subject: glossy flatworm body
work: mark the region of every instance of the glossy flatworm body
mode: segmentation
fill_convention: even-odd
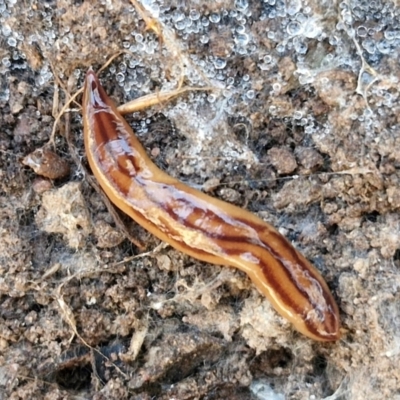
[[[186,185],[159,169],[151,160],[128,124],[118,111],[115,105],[107,95],[94,72],[90,69],[86,77],[83,101],[84,138],[87,157],[92,170],[101,187],[114,204],[152,234],[179,250],[201,261],[235,267],[245,272],[256,286],[268,299],[276,310],[293,324],[296,329],[310,338],[321,341],[334,341],[340,338],[340,325],[338,308],[327,285],[321,275],[289,241],[270,225],[246,210],[207,195]]]

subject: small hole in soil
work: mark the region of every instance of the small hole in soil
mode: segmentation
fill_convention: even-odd
[[[76,390],[89,389],[91,386],[91,381],[92,369],[89,363],[75,368],[66,368],[58,371],[55,377],[55,381],[64,389],[70,389]]]

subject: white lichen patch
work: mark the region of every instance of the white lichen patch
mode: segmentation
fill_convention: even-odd
[[[58,189],[50,191],[44,193],[42,199],[42,206],[36,216],[35,221],[40,229],[48,233],[57,233],[62,234],[64,238],[67,242],[69,247],[77,249],[83,245],[85,240],[92,230],[88,211],[80,189],[82,184],[75,182],[71,182]]]

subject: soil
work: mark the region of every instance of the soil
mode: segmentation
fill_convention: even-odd
[[[58,0],[40,1],[0,0],[0,399],[207,399],[348,400],[400,399],[400,117],[399,97],[400,9],[395,2],[351,0],[340,2],[287,0],[143,1],[143,8],[127,0],[77,1]],[[151,93],[170,91],[180,86],[204,87],[126,116],[154,162],[167,173],[218,198],[247,209],[274,225],[320,270],[339,305],[343,335],[338,342],[323,344],[302,336],[272,308],[242,271],[202,263],[163,244],[121,213],[115,212],[93,186],[83,146],[80,98],[63,107],[82,84],[88,67],[97,71],[112,57],[116,56],[99,75],[106,90],[118,105]]]

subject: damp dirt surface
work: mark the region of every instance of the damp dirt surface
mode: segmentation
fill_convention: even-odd
[[[400,400],[400,113],[399,100],[400,6],[388,1],[215,0],[131,2],[127,0],[78,1],[32,1],[0,0],[0,399],[131,399],[334,400]],[[165,245],[121,213],[114,211],[93,185],[83,146],[80,97],[63,107],[82,84],[88,67],[97,71],[112,57],[116,56],[100,74],[102,85],[118,105],[148,94],[174,90],[180,85],[202,88],[125,116],[154,162],[165,172],[211,195],[252,211],[284,234],[321,272],[339,305],[343,337],[327,345],[304,337],[276,313],[243,272],[198,261]]]

